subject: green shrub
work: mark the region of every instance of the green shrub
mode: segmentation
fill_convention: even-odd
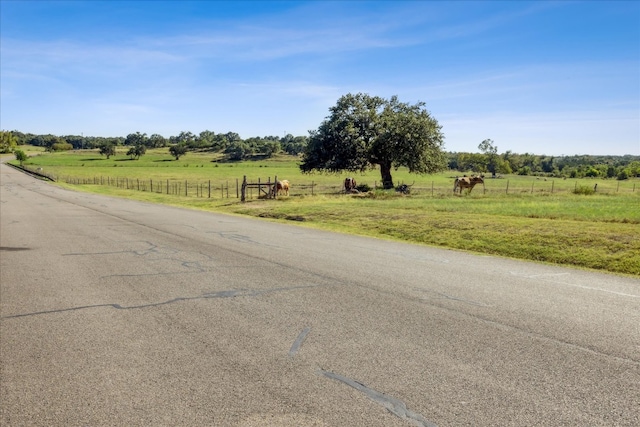
[[[20,163],[20,165],[24,165],[23,164],[28,158],[24,151],[20,150],[15,150],[14,153],[16,158]]]
[[[618,174],[617,176],[617,180],[626,180],[630,177],[629,176],[626,170],[622,169]]]
[[[68,151],[73,149],[73,147],[71,144],[64,142],[58,142],[60,143],[55,143],[51,146],[51,150],[56,152],[63,151]]]
[[[576,186],[573,192],[574,194],[585,195],[592,195],[596,193],[595,189],[589,186]]]

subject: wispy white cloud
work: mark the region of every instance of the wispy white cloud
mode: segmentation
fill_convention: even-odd
[[[18,37],[3,30],[1,48],[3,123],[32,132],[35,122],[44,133],[71,133],[81,118],[83,125],[97,130],[93,133],[124,134],[134,131],[166,134],[187,130],[235,131],[246,137],[287,131],[302,134],[318,126],[338,97],[348,92],[365,92],[383,96],[397,95],[405,102],[427,101],[427,108],[443,123],[449,149],[475,150],[480,141],[488,137],[500,141],[583,141],[626,141],[626,147],[636,147],[632,138],[638,138],[640,90],[638,54],[608,58],[607,51],[592,59],[587,48],[581,60],[559,54],[541,57],[533,53],[514,58],[510,54],[519,50],[509,39],[514,26],[528,25],[529,33],[513,33],[518,37],[537,37],[540,33],[529,24],[556,12],[581,7],[573,3],[539,2],[513,3],[399,1],[395,2],[308,2],[259,16],[222,18],[214,14],[197,18],[176,16],[175,25],[141,31],[134,25],[121,25],[114,36],[95,19],[96,32],[90,38],[63,34],[56,38]],[[614,126],[608,136],[597,127]],[[556,46],[546,45],[543,49],[553,51]]]

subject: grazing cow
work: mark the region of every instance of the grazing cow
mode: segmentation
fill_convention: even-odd
[[[403,194],[409,194],[410,190],[410,187],[408,186],[409,185],[403,184],[396,187],[396,192],[399,192]]]
[[[344,183],[344,189],[346,193],[359,192],[356,188],[357,184],[355,179],[351,177],[346,177]]]
[[[411,188],[415,183],[415,181],[410,185],[404,184],[398,185],[395,189],[395,191],[404,194],[409,194],[411,190]]]
[[[454,190],[453,188],[454,194],[457,190],[461,195],[463,188],[469,188],[469,194],[472,190],[476,184],[484,184],[483,176],[477,176],[467,177],[465,176],[461,178],[457,176],[454,182]]]
[[[275,197],[276,193],[279,195],[284,193],[284,194],[288,196],[289,192],[290,184],[288,180],[280,180],[282,181],[277,181],[273,188],[273,194]]]

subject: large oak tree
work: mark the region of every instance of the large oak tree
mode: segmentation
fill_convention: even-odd
[[[310,137],[300,165],[301,172],[311,172],[315,171],[337,173],[342,171],[363,172],[379,165],[384,188],[389,189],[394,187],[391,171],[400,167],[407,167],[411,173],[426,174],[443,170],[446,166],[446,156],[443,150],[443,137],[440,124],[426,111],[423,101],[412,105],[400,102],[396,96],[388,100],[362,93],[345,95],[340,98],[335,106],[330,108],[330,115],[323,121],[318,129],[310,132]]]

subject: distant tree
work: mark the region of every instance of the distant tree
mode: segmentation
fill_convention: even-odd
[[[281,145],[279,141],[270,139],[263,142],[260,147],[260,152],[269,157],[279,153],[282,151]]]
[[[500,158],[498,158],[497,163],[497,172],[503,174],[511,174],[512,172],[511,166],[510,163],[505,161]]]
[[[184,145],[188,147],[193,146],[195,146],[196,138],[196,134],[195,136],[192,132],[186,131],[182,131],[178,136],[174,136],[170,137],[170,139],[171,143],[176,144],[180,144]]]
[[[214,132],[207,130],[200,132],[196,139],[197,144],[197,148],[202,149],[212,149],[215,145],[216,136]]]
[[[627,180],[629,177],[629,175],[626,169],[621,168],[617,175],[617,180]]]
[[[18,160],[19,161],[21,166],[23,165],[23,164],[28,158],[24,151],[18,149],[14,150],[14,152],[17,161]]]
[[[43,139],[41,135],[34,135],[32,134],[28,136],[26,143],[33,146],[39,147],[44,146],[43,141]]]
[[[40,147],[41,146],[45,147],[46,151],[54,151],[54,145],[66,142],[59,137],[51,134],[46,134],[48,135],[43,135],[39,136]]]
[[[12,132],[6,131],[0,131],[0,153],[9,153],[13,151],[18,144],[18,140],[13,134]]]
[[[546,173],[552,173],[555,168],[554,156],[541,156],[540,159],[539,163],[542,171]]]
[[[636,177],[640,177],[640,160],[638,161],[633,161],[629,163],[627,167],[628,173],[629,176]]]
[[[486,159],[485,155],[477,153],[458,153],[456,163],[458,171],[464,172],[468,171],[477,172],[482,172],[486,171]]]
[[[228,132],[224,134],[217,134],[213,137],[213,141],[212,150],[217,151],[224,151],[229,145],[237,142],[241,142],[242,140],[238,134],[233,132]]]
[[[138,159],[143,155],[146,153],[146,146],[142,144],[138,144],[130,148],[126,154],[132,159]]]
[[[116,150],[115,145],[114,145],[110,143],[105,143],[101,145],[99,150],[100,154],[106,156],[107,159],[111,158],[109,157],[116,154]]]
[[[384,189],[394,188],[391,172],[392,168],[407,167],[411,173],[432,173],[446,168],[446,159],[443,150],[443,136],[440,125],[426,110],[422,102],[412,105],[400,102],[395,95],[390,100],[359,93],[343,95],[330,110],[331,114],[324,120],[316,131],[312,131],[300,165],[301,172],[324,171],[322,172],[358,171],[362,172],[379,165]]]
[[[149,148],[158,148],[165,147],[167,144],[167,139],[162,136],[158,134],[152,134],[149,138],[146,144]]]
[[[478,145],[479,150],[485,155],[486,159],[486,167],[488,171],[495,175],[497,171],[498,165],[498,157],[497,153],[498,149],[497,147],[491,139],[486,139]]]
[[[73,145],[65,141],[64,139],[60,138],[58,142],[56,142],[49,147],[50,151],[57,151],[55,152],[64,151],[68,151],[73,149]]]
[[[14,130],[10,132],[16,139],[17,145],[23,145],[27,144],[28,139],[33,135],[29,134],[26,134],[16,130]]]
[[[73,147],[69,144],[62,138],[57,136],[51,135],[45,135],[45,143],[46,151],[50,152],[57,151],[64,151],[71,150]]]
[[[87,142],[94,148],[99,148],[106,144],[112,145],[116,147],[124,144],[125,138],[123,137],[96,137],[94,138],[87,138]]]
[[[290,134],[288,134],[280,140],[282,150],[288,154],[293,155],[298,155],[303,153],[308,143],[308,137],[304,136],[300,136],[294,137]]]
[[[586,177],[596,177],[600,176],[600,171],[596,168],[592,166],[589,166],[586,171],[585,174]]]
[[[517,174],[520,175],[530,175],[532,171],[530,166],[522,166],[517,170]]]
[[[259,155],[269,157],[281,151],[280,141],[275,137],[267,137],[263,138],[257,137],[253,137],[243,141],[248,148],[244,154],[245,158],[252,155]],[[228,148],[239,145],[239,142],[232,142]]]
[[[238,161],[250,156],[253,152],[249,144],[241,140],[231,142],[225,147],[224,153],[229,160]]]
[[[84,139],[81,135],[66,135],[61,137],[61,141],[62,140],[66,143],[71,145],[71,149],[80,149],[83,147],[83,143]],[[54,148],[54,151],[62,151],[60,150],[55,150]]]
[[[147,135],[146,133],[135,132],[137,133],[133,134],[135,133],[128,134],[124,142],[125,145],[133,146],[146,145],[148,140]]]
[[[177,144],[173,145],[169,148],[169,152],[174,156],[176,160],[179,160],[179,158],[187,153],[188,149],[188,147],[184,144]]]

